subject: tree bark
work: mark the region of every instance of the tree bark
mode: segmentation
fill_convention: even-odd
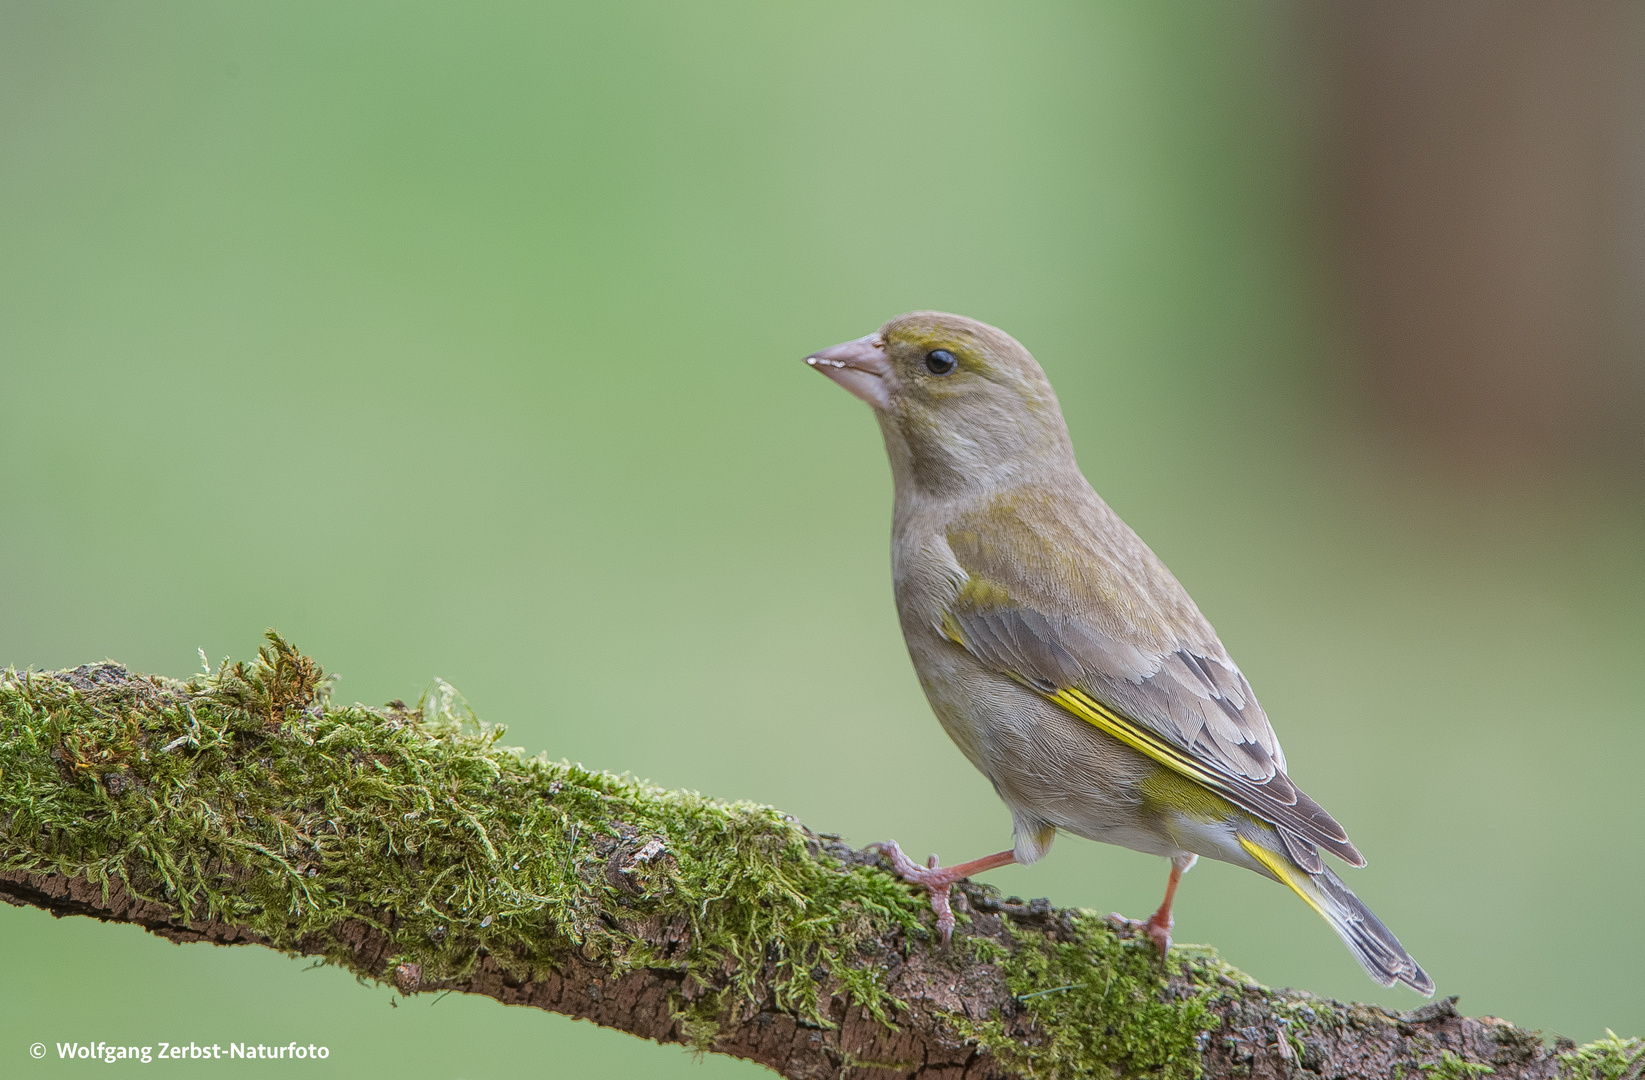
[[[1005,899],[967,882],[954,895],[963,922],[950,947],[936,943],[923,902],[879,866],[878,852],[855,851],[765,808],[716,803],[498,749],[447,689],[417,707],[331,708],[320,669],[276,638],[258,661],[180,683],[105,664],[56,673],[0,673],[0,897],[15,905],[136,925],[173,941],[262,946],[317,957],[410,994],[458,991],[562,1013],[653,1040],[686,1044],[758,1062],[787,1077],[1207,1076],[1212,1077],[1463,1077],[1490,1070],[1498,1079],[1638,1075],[1645,1066],[1637,1039],[1575,1049],[1500,1020],[1459,1016],[1453,997],[1405,1014],[1261,987],[1196,946],[1178,950],[1162,965],[1147,938],[1092,914]],[[729,851],[748,859],[706,899],[697,886]]]

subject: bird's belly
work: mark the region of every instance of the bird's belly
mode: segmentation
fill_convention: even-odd
[[[1156,837],[1144,817],[1139,786],[1155,767],[1149,759],[1017,683],[950,652],[929,665],[916,662],[927,697],[944,728],[965,756],[988,777],[1019,823],[1041,822],[1087,837],[1147,851],[1162,850],[1170,842]]]

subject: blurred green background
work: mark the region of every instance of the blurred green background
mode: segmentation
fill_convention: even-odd
[[[340,675],[339,697],[378,704],[447,678],[515,745],[724,797],[770,801],[857,844],[888,837],[956,861],[1004,846],[1009,818],[929,716],[903,652],[888,585],[889,476],[870,413],[799,360],[916,306],[959,311],[1003,326],[1036,352],[1058,388],[1086,474],[1187,584],[1261,694],[1302,784],[1345,823],[1372,863],[1349,880],[1463,1007],[1578,1038],[1645,1031],[1642,810],[1645,509],[1637,481],[1583,470],[1479,483],[1380,439],[1335,367],[1347,348],[1308,160],[1313,117],[1288,6],[1171,4],[482,5],[6,4],[0,23],[0,664],[56,669],[106,657],[170,676],[252,650],[273,625]],[[313,1074],[360,1076],[751,1076],[761,1071],[482,999],[410,999],[256,949],[172,945],[133,929],[6,908],[0,914],[0,1072],[21,1077],[67,1067],[25,1058],[32,1041],[314,1041],[333,1050]],[[1210,943],[1262,981],[1411,1009],[1416,996],[1373,986],[1323,923],[1281,889],[1231,867],[1201,864],[1178,901],[1178,940]],[[1159,902],[1163,861],[1066,837],[1042,864],[989,875],[1005,892],[1141,915]]]

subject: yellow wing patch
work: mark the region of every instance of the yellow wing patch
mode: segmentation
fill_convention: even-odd
[[[1114,711],[1077,688],[1066,688],[1042,695],[1116,739],[1173,770],[1215,791],[1232,793],[1230,786],[1215,773],[1196,761],[1185,752],[1150,730]]]

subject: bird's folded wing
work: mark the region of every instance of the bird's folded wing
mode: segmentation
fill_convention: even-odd
[[[1090,620],[1068,614],[1050,614],[1021,598],[1022,589],[973,575],[942,619],[941,632],[977,657],[1137,750],[1217,792],[1250,813],[1277,826],[1293,859],[1304,869],[1316,873],[1322,867],[1315,844],[1357,866],[1365,863],[1338,823],[1288,779],[1279,743],[1251,688],[1206,626],[1207,642],[1177,642],[1162,648],[1104,633]]]

